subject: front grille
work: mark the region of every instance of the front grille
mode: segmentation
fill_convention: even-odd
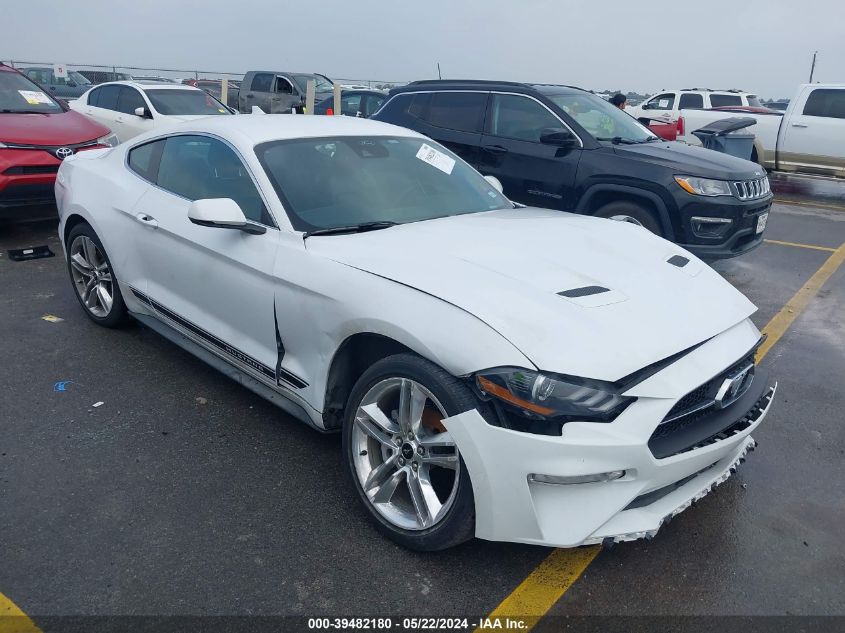
[[[764,176],[763,178],[753,180],[739,181],[732,182],[732,186],[734,193],[739,199],[744,201],[762,198],[770,194],[771,191],[768,177]]]
[[[42,165],[40,166],[17,166],[9,168],[3,172],[6,175],[26,175],[49,174],[58,173],[59,165]]]

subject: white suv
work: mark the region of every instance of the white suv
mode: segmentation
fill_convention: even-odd
[[[763,107],[757,95],[737,90],[696,89],[679,89],[663,91],[645,100],[641,105],[627,109],[628,113],[636,118],[645,117],[652,119],[669,122],[677,121],[680,109],[704,109],[729,106],[756,107]]]

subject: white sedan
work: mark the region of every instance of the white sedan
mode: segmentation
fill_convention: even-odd
[[[665,521],[728,477],[755,442],[749,435],[768,413],[775,388],[753,361],[761,334],[748,318],[756,308],[708,266],[679,247],[634,225],[511,204],[494,185],[441,145],[409,130],[371,121],[341,117],[245,116],[208,118],[137,138],[112,149],[83,152],[62,162],[56,188],[67,267],[80,304],[94,323],[115,328],[130,315],[318,430],[342,432],[344,456],[355,491],[380,530],[399,543],[420,550],[440,550],[473,537],[565,547],[652,536]]]
[[[230,115],[235,112],[201,89],[185,85],[152,81],[117,81],[97,85],[69,103],[70,108],[85,115],[110,128],[122,142],[141,134],[164,126],[209,116]]]

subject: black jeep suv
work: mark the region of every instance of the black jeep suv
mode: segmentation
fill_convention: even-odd
[[[498,178],[506,195],[515,202],[635,222],[707,259],[732,258],[761,244],[772,197],[766,173],[754,163],[698,147],[663,141],[633,118],[592,93],[574,87],[485,81],[434,80],[417,82],[392,90],[385,105],[371,118],[419,131],[449,148],[483,174]]]

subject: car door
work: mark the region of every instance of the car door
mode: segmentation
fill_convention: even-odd
[[[248,90],[246,90],[244,96],[245,112],[250,113],[253,105],[259,107],[266,113],[270,113],[271,95],[273,91],[274,81],[274,73],[255,73],[252,77]]]
[[[482,91],[441,91],[416,93],[407,111],[408,115],[416,119],[413,128],[447,147],[475,168],[480,168],[482,162],[481,147],[481,135],[489,93]]]
[[[121,142],[125,141],[147,131],[151,130],[156,126],[152,118],[135,114],[136,108],[143,108],[152,115],[149,106],[140,91],[130,86],[121,86],[119,90],[115,120],[116,127],[115,132]]]
[[[147,301],[160,318],[211,350],[266,381],[274,382],[278,354],[276,336],[273,270],[280,235],[267,211],[264,199],[244,162],[231,146],[218,138],[196,134],[167,136],[155,174],[155,185],[151,185],[133,209],[139,225],[133,245],[143,256]],[[226,197],[236,201],[248,219],[268,227],[264,234],[248,234],[239,230],[200,226],[189,221],[188,212],[192,200]]]
[[[778,166],[800,171],[832,176],[845,177],[845,123],[845,88],[824,88],[809,88],[803,105],[799,102],[782,124],[785,128],[782,135],[782,140],[778,149]]]
[[[648,100],[641,108],[644,116],[650,119],[656,119],[667,122],[675,121],[675,109],[676,93],[672,92],[666,92],[655,96]]]
[[[112,84],[100,86],[88,94],[86,105],[82,109],[83,113],[106,126],[113,132],[118,135],[120,141],[125,140],[118,131],[117,118],[119,114],[117,110],[121,86]]]
[[[546,129],[570,129],[561,119],[541,102],[526,95],[498,93],[493,93],[490,99],[481,146],[481,163],[479,170],[482,174],[495,176],[503,184],[503,193],[512,200],[528,205],[557,209],[570,209],[573,205],[573,186],[582,151],[580,147],[564,148],[540,143],[541,132]]]
[[[296,88],[291,80],[284,76],[279,75],[275,77],[273,87],[273,92],[270,98],[270,110],[267,112],[276,113],[290,113],[294,107],[298,106],[302,100]]]

